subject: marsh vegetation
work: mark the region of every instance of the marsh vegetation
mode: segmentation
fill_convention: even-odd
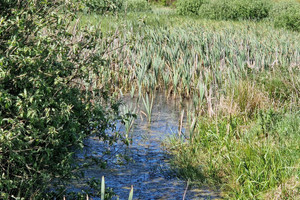
[[[169,156],[168,167],[179,179],[187,181],[192,188],[205,186],[220,191],[220,197],[228,199],[296,199],[300,197],[299,167],[300,159],[300,33],[300,3],[296,1],[253,0],[249,1],[233,0],[188,0],[148,2],[141,0],[116,1],[112,0],[74,0],[76,6],[68,6],[56,2],[40,4],[30,0],[27,6],[13,1],[4,1],[5,11],[1,11],[0,30],[0,67],[0,104],[1,108],[0,167],[3,174],[0,178],[0,197],[7,198],[20,197],[37,199],[59,197],[67,194],[65,189],[49,192],[49,185],[65,186],[62,180],[72,180],[75,171],[81,171],[82,167],[95,165],[105,167],[108,163],[93,158],[93,164],[80,162],[80,166],[74,165],[74,151],[84,147],[86,141],[95,134],[109,151],[115,144],[133,145],[135,120],[144,119],[149,129],[155,121],[155,98],[159,93],[165,96],[167,104],[175,102],[179,105],[187,101],[191,104],[187,107],[178,106],[178,127],[177,132],[164,139],[163,146]],[[139,103],[139,107],[124,107],[118,102],[125,94]],[[81,198],[98,193],[93,190],[71,198]],[[89,184],[99,189],[100,181]],[[117,124],[122,124],[122,131],[116,131]],[[108,192],[106,198],[112,197],[113,193]],[[53,8],[53,12],[49,14],[49,8]]]

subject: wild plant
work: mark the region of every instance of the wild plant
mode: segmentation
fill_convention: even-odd
[[[145,96],[145,99],[143,95],[142,99],[143,103],[146,113],[148,120],[149,124],[151,121],[152,112],[153,106],[154,96],[152,95],[148,95],[148,92]],[[151,96],[151,100],[150,101],[149,96]]]
[[[136,117],[136,107],[132,108],[132,106],[133,105],[129,106],[126,105],[122,107],[122,113],[124,116],[122,121],[125,126],[125,139],[127,142],[128,143],[130,139],[129,136],[129,134],[134,124],[134,121]]]

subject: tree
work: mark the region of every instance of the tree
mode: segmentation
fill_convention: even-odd
[[[72,19],[72,3],[67,4],[59,0],[45,0],[41,1],[33,0],[24,1],[14,0],[1,0],[0,7],[0,173],[0,198],[10,199],[14,197],[37,199],[44,197],[45,193],[54,179],[63,180],[70,178],[74,169],[73,156],[74,149],[82,147],[84,138],[91,134],[96,133],[105,140],[113,139],[104,133],[106,129],[113,126],[113,122],[118,116],[118,104],[112,100],[104,89],[95,89],[92,84],[99,74],[105,63],[101,56],[103,51],[98,45],[102,34],[98,31],[78,31],[75,26],[69,32],[67,24]]]

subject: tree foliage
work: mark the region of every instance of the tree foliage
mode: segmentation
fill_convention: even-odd
[[[103,49],[98,45],[101,38],[101,33],[97,31],[79,31],[74,27],[68,30],[67,21],[71,19],[68,14],[74,8],[71,4],[63,3],[58,0],[48,1],[42,1],[30,0],[26,1],[10,0],[1,0],[0,9],[0,173],[0,199],[7,199],[20,197],[26,199],[37,199],[41,198],[51,182],[55,179],[63,180],[71,177],[71,173],[75,166],[73,162],[73,150],[83,146],[83,139],[92,133],[96,133],[105,140],[109,140],[113,138],[105,134],[105,130],[113,126],[113,121],[118,117],[118,104],[112,101],[104,89],[96,90],[91,81],[100,75],[98,70],[104,67],[105,62],[102,58]]]
[[[81,0],[81,1],[85,6],[86,8],[82,10],[86,10],[86,9],[90,12],[94,12],[100,14],[112,13],[116,13],[120,11],[122,8],[123,4],[123,0]]]

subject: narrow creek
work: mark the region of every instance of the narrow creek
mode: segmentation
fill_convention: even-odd
[[[168,163],[169,157],[162,145],[162,142],[178,133],[179,120],[181,115],[180,108],[187,106],[188,102],[181,104],[173,100],[168,100],[162,95],[156,95],[153,105],[151,123],[149,124],[146,117],[140,111],[145,109],[142,100],[138,105],[135,99],[128,98],[124,98],[123,102],[130,107],[136,107],[137,118],[131,131],[132,137],[132,144],[127,146],[120,143],[110,146],[106,145],[96,138],[91,137],[85,141],[85,147],[83,151],[77,154],[78,158],[83,158],[86,156],[100,158],[106,161],[107,165],[104,169],[97,166],[92,166],[84,170],[85,179],[93,178],[100,179],[103,175],[105,178],[106,187],[110,187],[118,195],[120,199],[128,199],[130,188],[133,184],[134,192],[134,199],[150,200],[165,199],[182,199],[185,192],[186,192],[185,199],[215,199],[220,198],[217,193],[206,188],[200,188],[190,187],[186,190],[186,186],[186,181],[180,180],[172,171]],[[108,147],[112,153],[109,155],[104,152]],[[125,131],[123,126],[119,125],[120,131]],[[78,183],[75,188],[80,188],[80,180]],[[101,198],[92,198],[96,200]],[[119,157],[118,155],[124,155]]]

